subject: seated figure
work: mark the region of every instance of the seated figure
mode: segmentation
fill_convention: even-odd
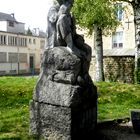
[[[73,51],[73,47],[74,47],[72,35],[71,26],[71,20],[69,16],[68,17],[69,10],[69,6],[68,6],[64,4],[62,4],[59,10],[58,14],[58,18],[56,26],[57,34],[57,42],[58,44],[56,45],[61,46],[67,46],[67,49],[71,52]]]

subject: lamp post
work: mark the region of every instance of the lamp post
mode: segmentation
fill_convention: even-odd
[[[20,67],[19,56],[19,47],[20,43],[18,42],[20,42],[18,34],[17,35],[17,74],[19,74]]]
[[[19,73],[20,66],[19,61],[19,46],[17,47],[18,49],[18,75]]]

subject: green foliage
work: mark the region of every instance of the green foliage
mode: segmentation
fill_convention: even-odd
[[[115,9],[116,11],[114,4],[112,4],[112,1],[108,0],[76,0],[74,1],[73,12],[76,18],[77,24],[78,24],[83,27],[85,27],[90,30],[89,31],[90,35],[93,31],[93,26],[95,25],[103,31],[104,31],[104,34],[108,34],[111,31],[116,28],[119,22],[117,20],[115,16]]]
[[[33,34],[30,28],[28,28],[27,33],[27,35],[32,35]]]

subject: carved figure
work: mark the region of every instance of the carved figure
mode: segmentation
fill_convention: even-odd
[[[56,44],[56,22],[58,18],[58,15],[59,5],[56,5],[52,6],[49,10],[47,18],[47,41],[46,48],[53,48]]]
[[[72,4],[68,3],[66,4],[62,4],[59,10],[59,15],[58,13],[59,17],[56,25],[57,32],[57,36],[58,46],[67,46],[67,49],[71,52],[73,51],[73,47],[74,47],[72,35],[71,24],[71,17],[69,16],[69,12],[71,5]]]

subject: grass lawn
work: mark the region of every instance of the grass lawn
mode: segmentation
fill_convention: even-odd
[[[20,139],[25,140],[32,139],[28,136],[29,116],[29,109],[28,107],[29,101],[32,97],[32,93],[36,80],[36,78],[28,77],[0,77],[0,140],[9,140],[11,139],[16,140],[20,140]]]
[[[34,138],[29,137],[28,133],[29,125],[29,101],[32,97],[32,91],[37,79],[36,77],[0,77],[0,140],[31,140]],[[129,109],[135,108],[139,108],[140,106],[140,85],[127,84],[121,83],[116,83],[103,82],[99,83],[95,83],[98,89],[98,118],[99,120],[120,118],[129,117]]]
[[[112,119],[122,119],[120,118],[130,117],[130,113],[129,110],[132,109],[140,109],[140,84],[132,84],[113,82],[99,82],[101,83],[96,83],[96,85],[98,89],[98,118],[99,120]]]

